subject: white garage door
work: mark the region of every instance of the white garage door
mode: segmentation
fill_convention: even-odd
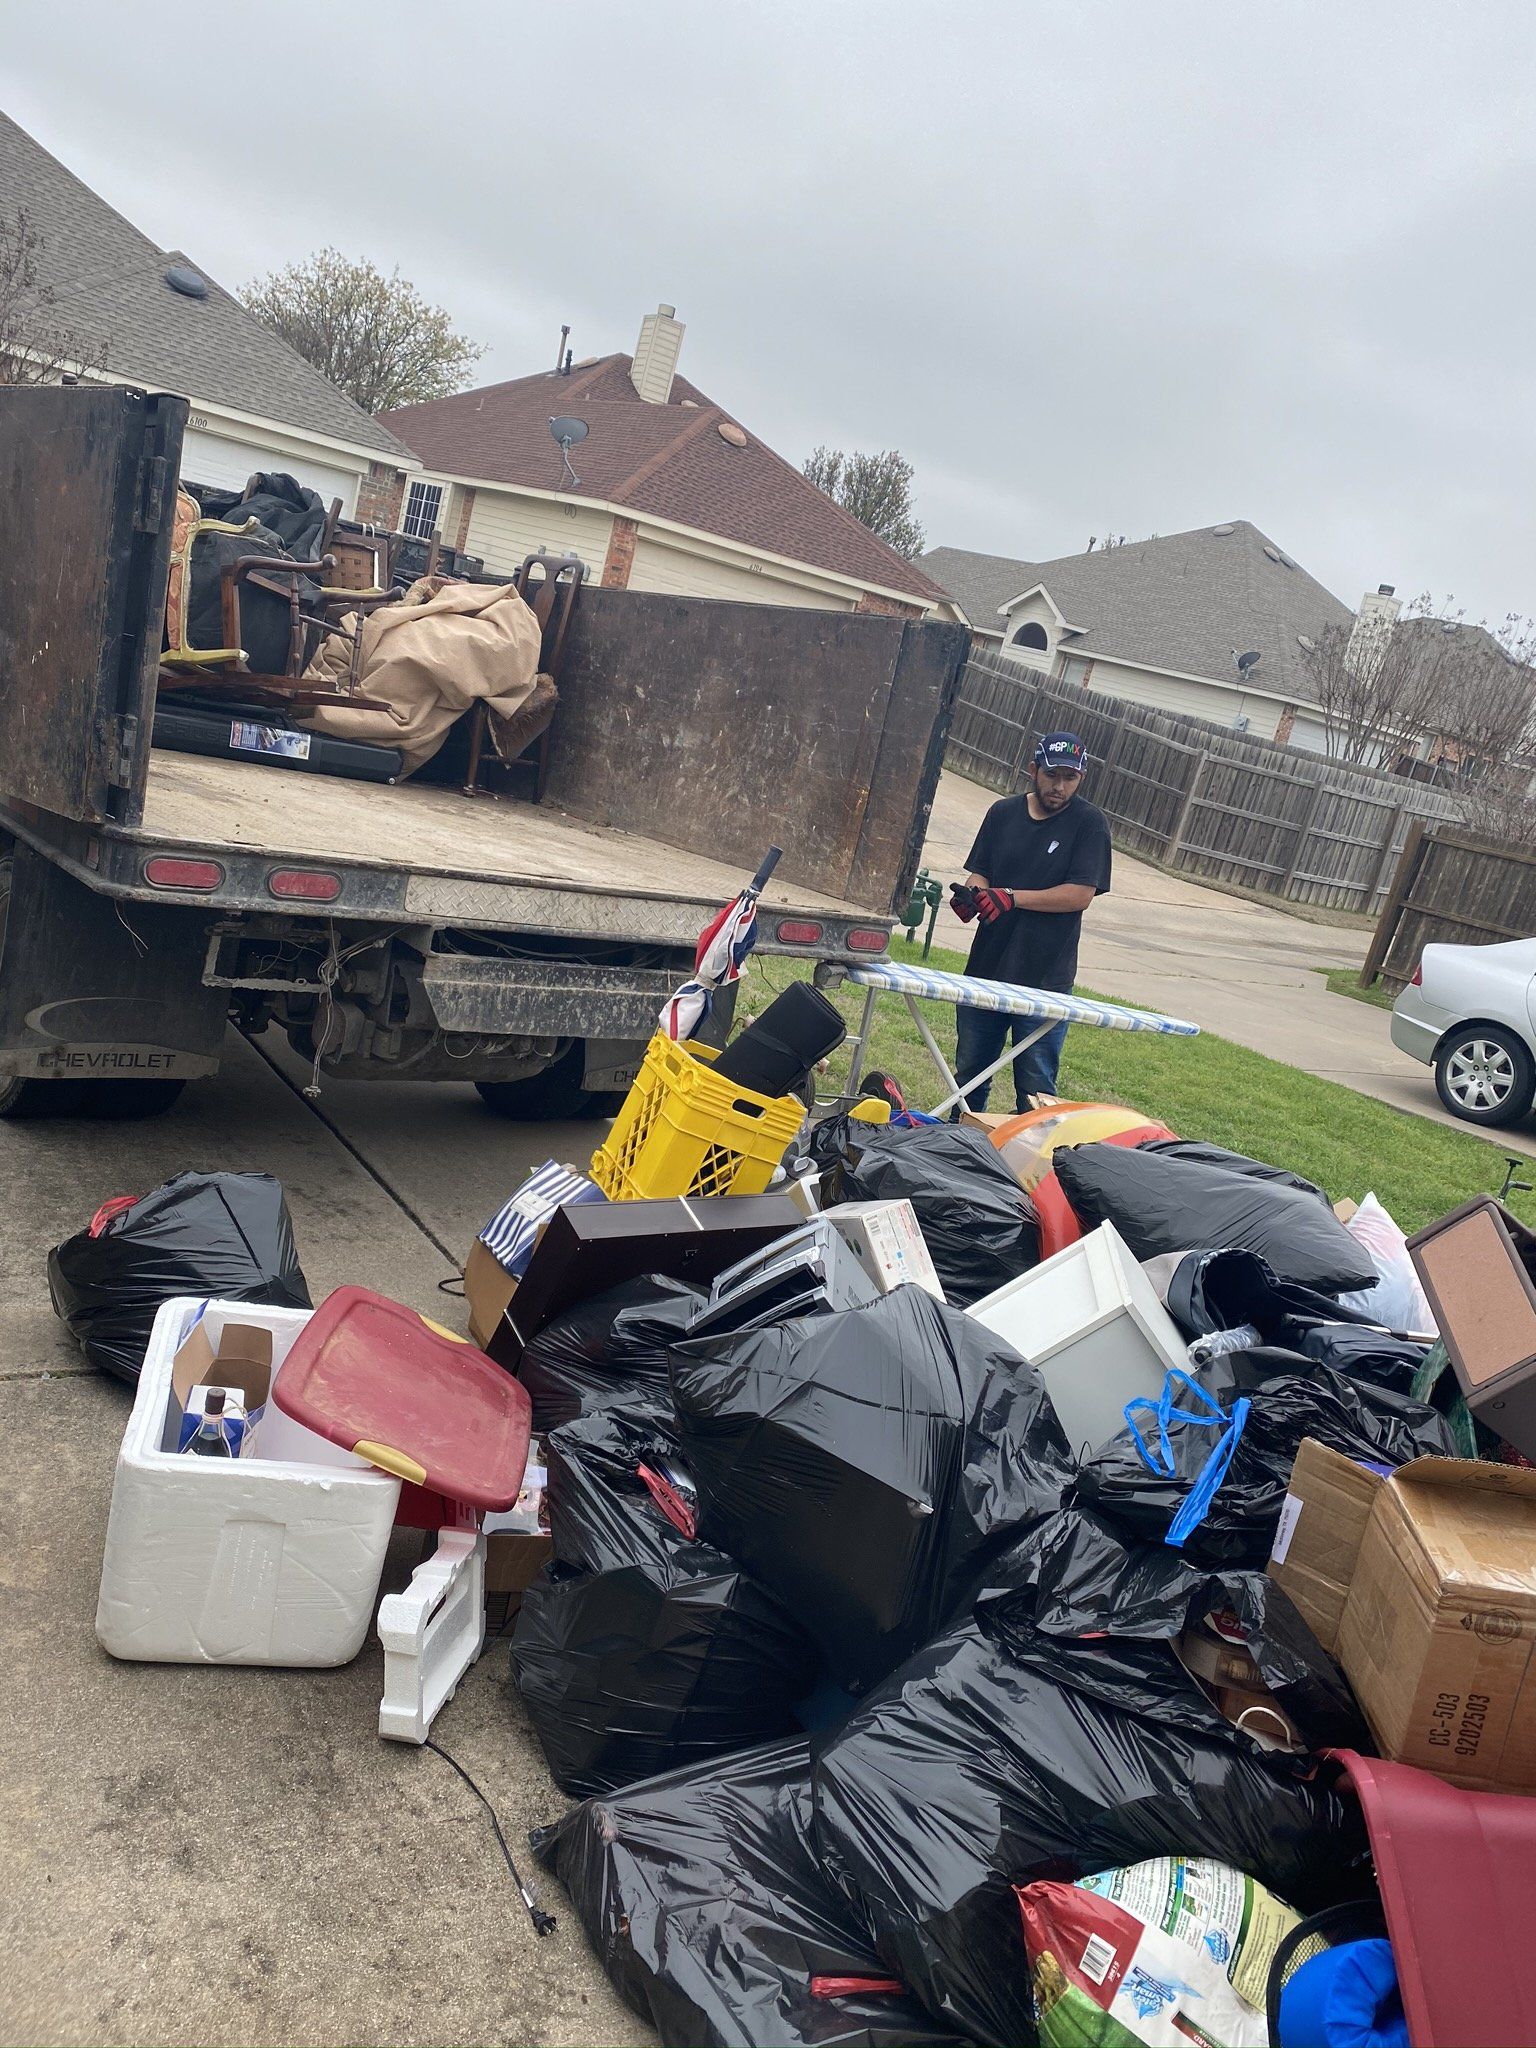
[[[257,471],[281,471],[294,475],[300,483],[316,491],[326,504],[340,496],[345,517],[353,514],[360,473],[293,456],[255,442],[245,442],[189,426],[183,444],[182,475],[189,481],[223,489],[240,490]]]

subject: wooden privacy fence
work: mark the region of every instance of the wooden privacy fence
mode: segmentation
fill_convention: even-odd
[[[1002,656],[973,652],[965,669],[945,760],[958,773],[1008,794],[1021,786],[1039,734],[1067,728],[1081,735],[1092,757],[1086,794],[1108,817],[1116,844],[1182,871],[1303,902],[1375,913],[1384,899],[1413,823],[1455,817],[1455,798],[1401,778],[1342,766],[1304,750],[1239,735],[1201,719],[1163,711],[1055,679]]]
[[[1360,978],[1368,984],[1380,980],[1395,994],[1412,977],[1425,944],[1437,941],[1472,945],[1536,937],[1536,853],[1485,841],[1443,826],[1431,829],[1419,822],[1411,832],[1391,884]]]

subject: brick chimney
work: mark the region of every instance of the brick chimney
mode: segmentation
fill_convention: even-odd
[[[668,402],[685,328],[676,318],[674,306],[661,304],[656,313],[644,317],[631,368],[631,380],[639,396],[648,403],[661,405]]]

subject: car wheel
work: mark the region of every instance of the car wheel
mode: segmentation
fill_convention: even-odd
[[[1477,1024],[1458,1028],[1442,1040],[1435,1057],[1435,1079],[1440,1100],[1453,1115],[1479,1125],[1497,1127],[1514,1123],[1528,1113],[1536,1096],[1536,1067],[1529,1049],[1515,1034],[1495,1025]]]
[[[152,1079],[92,1080],[84,1084],[86,1114],[103,1121],[137,1121],[165,1114],[179,1101],[187,1082],[178,1078]]]

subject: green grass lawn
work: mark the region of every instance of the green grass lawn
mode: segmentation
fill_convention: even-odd
[[[1379,982],[1368,988],[1361,987],[1357,970],[1350,968],[1326,970],[1325,981],[1331,993],[1345,996],[1389,1011],[1394,1007],[1395,995]]]
[[[1372,1189],[1406,1231],[1420,1227],[1478,1192],[1499,1190],[1504,1174],[1504,1155],[1489,1141],[1401,1111],[1209,1034],[1190,1039],[1075,1027],[1067,1037],[1059,1084],[1064,1097],[1129,1105],[1189,1138],[1203,1138],[1298,1172],[1324,1186],[1331,1198],[1360,1197]],[[935,1103],[942,1093],[929,1057],[900,997],[881,996],[868,1064],[891,1072],[918,1108]],[[779,957],[758,956],[743,989],[738,1015],[743,1021],[790,979],[808,972]],[[937,1042],[953,1060],[954,1007],[934,1001],[922,1005]],[[844,987],[834,996],[851,1025],[857,1022],[864,992]],[[949,971],[962,971],[965,956],[935,946],[929,964]],[[836,1054],[821,1090],[829,1093],[847,1069],[848,1054]],[[891,955],[898,960],[921,961],[920,947],[897,937]],[[1512,1205],[1524,1219],[1536,1223],[1533,1196],[1516,1195]],[[1011,1080],[1003,1093],[994,1088],[993,1107],[1012,1107]]]

